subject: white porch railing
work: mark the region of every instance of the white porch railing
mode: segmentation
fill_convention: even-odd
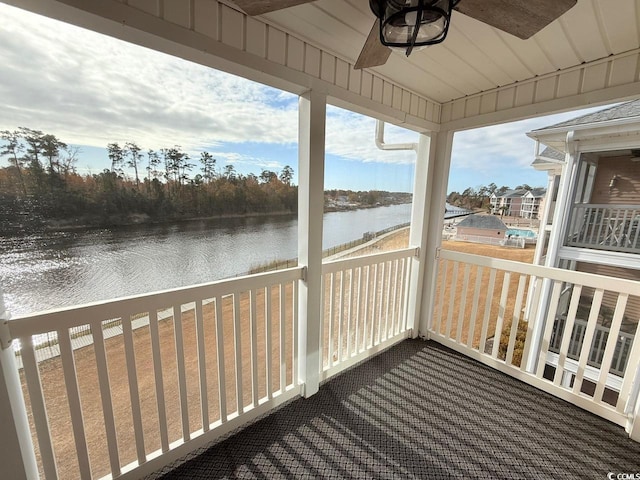
[[[640,283],[632,281],[441,250],[439,254],[436,300],[430,331],[431,338],[471,357],[627,428],[631,427],[630,419],[638,401],[638,387],[632,388],[635,376],[640,376],[640,342],[636,333],[621,372],[611,373],[623,319],[629,297],[640,297]],[[601,348],[598,338],[598,317],[605,292],[616,302],[611,324],[597,369],[590,362],[594,347]],[[581,293],[587,290],[594,293],[579,351],[571,354],[572,336]],[[568,288],[571,294],[565,323],[555,323],[562,292]],[[538,312],[545,289],[550,296],[549,309]],[[553,353],[552,337],[554,326],[560,339],[557,354]],[[538,328],[535,318],[543,318],[543,328]],[[539,331],[539,349],[534,345]],[[527,299],[527,292],[532,292],[533,298]],[[530,305],[528,313],[524,305]]]
[[[298,282],[304,277],[302,267],[31,315],[8,321],[21,374],[40,473],[47,479],[86,478],[139,478],[225,434],[301,393],[298,372]],[[407,319],[409,282],[416,249],[406,249],[369,256],[329,262],[323,265],[324,305],[320,325],[320,379],[325,379],[363,359],[407,337],[412,331]]]
[[[579,204],[573,206],[570,226],[568,230],[567,246],[598,249],[623,252],[636,253],[640,252],[640,206],[636,205]]]
[[[297,291],[303,268],[294,268],[280,271],[38,314],[9,321],[10,336],[20,341],[19,357],[23,365],[22,377],[26,387],[25,399],[36,438],[35,444],[41,472],[48,479],[116,477],[121,478],[139,478],[269,410],[300,393],[296,372],[297,356]],[[38,344],[38,337],[55,331],[57,349],[48,343],[44,356]],[[112,335],[113,329],[121,329],[121,334]]]
[[[323,264],[324,306],[323,322],[321,324],[321,379],[326,379],[376,352],[408,337],[412,328],[407,319],[407,302],[413,258],[418,254],[415,248],[405,249],[361,257],[331,261]]]

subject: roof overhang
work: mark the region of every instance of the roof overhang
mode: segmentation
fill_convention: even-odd
[[[521,40],[455,11],[450,32],[444,43],[415,53],[408,57],[393,53],[385,66],[355,71],[353,66],[373,22],[368,0],[321,0],[257,17],[249,17],[227,0],[158,1],[152,0],[5,0],[13,5],[298,94],[311,89],[327,94],[328,102],[419,131],[458,130],[479,127],[588,106],[595,106],[640,96],[640,80],[637,73],[640,58],[639,19],[635,0],[616,0],[616,9],[609,8],[608,0],[581,1],[561,18],[527,40]]]

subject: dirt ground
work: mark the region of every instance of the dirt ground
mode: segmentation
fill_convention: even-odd
[[[137,392],[130,392],[127,369],[125,343],[121,334],[106,340],[105,347],[110,379],[110,387],[121,466],[136,460],[132,397],[139,396],[142,432],[146,454],[160,449],[162,445],[158,427],[160,422],[166,422],[168,443],[183,438],[182,416],[188,416],[189,432],[203,427],[203,414],[210,423],[220,419],[220,400],[225,401],[228,415],[250,405],[257,399],[266,396],[269,384],[271,393],[279,391],[282,377],[286,385],[292,384],[294,367],[293,322],[294,315],[293,284],[254,291],[255,309],[248,293],[242,293],[236,306],[230,296],[220,299],[222,316],[222,350],[218,352],[215,303],[208,303],[202,306],[202,327],[205,358],[203,376],[206,380],[208,410],[202,413],[196,316],[193,309],[181,314],[183,344],[176,339],[173,317],[158,321],[158,350],[162,366],[165,414],[158,413],[153,357],[154,345],[149,325],[133,331]],[[103,413],[94,347],[90,345],[73,351],[88,450],[93,476],[98,478],[110,472]],[[60,359],[56,357],[39,363],[40,373],[59,475],[63,479],[80,477],[69,411]],[[333,359],[339,349],[355,348],[368,341],[362,332],[366,331],[378,336],[385,334],[382,327],[347,323],[347,310],[337,313],[338,306],[334,305],[331,318],[326,317],[323,329],[326,346],[331,322]],[[532,262],[533,249],[513,249],[459,242],[444,242],[442,248],[527,262]],[[358,256],[407,247],[408,243],[408,229],[403,229],[349,255]],[[187,412],[183,415],[179,399],[180,385],[177,364],[177,347],[184,350],[186,398]],[[461,298],[451,296],[451,289],[446,286],[442,295],[438,288],[437,298],[444,298],[454,306],[451,312],[451,331],[457,332]],[[347,328],[352,329],[353,345],[339,344],[338,331]],[[445,333],[449,314],[448,307],[443,307],[441,314],[440,330]],[[222,390],[219,383],[220,359],[224,362],[224,384]],[[26,385],[23,378],[23,391],[27,400],[27,410],[32,421]],[[468,337],[469,325],[465,323],[460,330],[463,339]],[[334,294],[342,283],[341,277],[334,277]],[[271,294],[271,316],[267,314],[266,297]],[[473,344],[479,343],[480,328],[475,328]],[[349,309],[353,306],[348,287],[341,298],[349,298]],[[236,373],[235,364],[236,354],[241,361],[241,371]],[[329,301],[330,283],[325,284],[325,302]],[[326,347],[322,358],[326,365],[329,360],[329,351]],[[471,272],[468,285],[474,285],[476,272]],[[345,274],[344,285],[352,285],[350,278]],[[242,396],[241,406],[236,401],[239,391]],[[383,287],[380,283],[374,287],[378,292]],[[236,341],[241,347],[236,353]],[[360,328],[360,337],[354,336]],[[235,380],[241,377],[240,386]]]

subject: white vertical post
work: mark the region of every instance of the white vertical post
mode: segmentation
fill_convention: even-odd
[[[424,231],[428,218],[428,193],[426,180],[429,170],[431,137],[425,134],[421,134],[416,152],[417,156],[414,177],[413,195],[409,241],[409,247],[419,247],[419,256],[410,259],[411,264],[410,271],[409,288],[407,294],[407,314],[408,328],[412,328],[412,335],[415,339],[418,335],[419,317],[421,308],[424,273],[424,266],[426,239]]]
[[[576,149],[577,145],[573,139],[574,131],[567,132],[565,163],[562,169],[557,199],[554,211],[547,252],[544,264],[549,267],[557,267],[559,262],[558,254],[566,236],[567,222],[571,211],[572,195],[575,189],[577,168],[580,156]],[[526,361],[526,371],[535,373],[539,351],[551,290],[551,283],[550,279],[544,279],[541,287],[542,291],[540,302],[541,308],[538,309],[532,330],[531,345],[529,349],[529,357]]]
[[[422,276],[423,287],[420,305],[418,334],[427,338],[433,311],[436,288],[437,259],[436,253],[441,244],[444,221],[445,206],[454,132],[449,130],[430,134],[430,142],[419,148],[418,159],[425,154],[428,147],[428,165],[426,171],[426,180],[422,177],[426,191],[424,195],[423,230],[420,234],[421,238],[420,261],[423,266],[424,272]],[[416,182],[420,179],[416,170]],[[421,148],[425,148],[425,152],[421,153]],[[419,235],[416,230],[415,235]],[[421,145],[425,142],[421,141]]]
[[[298,228],[298,263],[305,268],[306,274],[299,284],[298,347],[298,378],[303,387],[303,396],[308,397],[318,392],[321,356],[320,345],[320,329],[323,311],[321,302],[322,284],[322,243],[323,233],[324,187],[325,128],[326,120],[326,96],[316,91],[310,91],[300,96],[299,104],[299,147]]]
[[[38,479],[39,476],[22,390],[8,328],[9,315],[5,308],[2,291],[0,288],[0,423],[2,430],[2,448],[0,448],[0,468],[3,478],[10,478],[16,480]]]

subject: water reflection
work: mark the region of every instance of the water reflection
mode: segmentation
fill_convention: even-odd
[[[297,220],[291,216],[274,216],[191,221],[172,224],[131,226],[127,227],[60,232],[16,238],[0,238],[0,279],[8,309],[14,316],[41,310],[201,283],[243,274],[252,267],[271,261],[296,257],[297,248]],[[363,232],[380,230],[409,220],[410,204],[349,212],[338,212],[325,214],[323,248],[327,248],[362,237]]]

